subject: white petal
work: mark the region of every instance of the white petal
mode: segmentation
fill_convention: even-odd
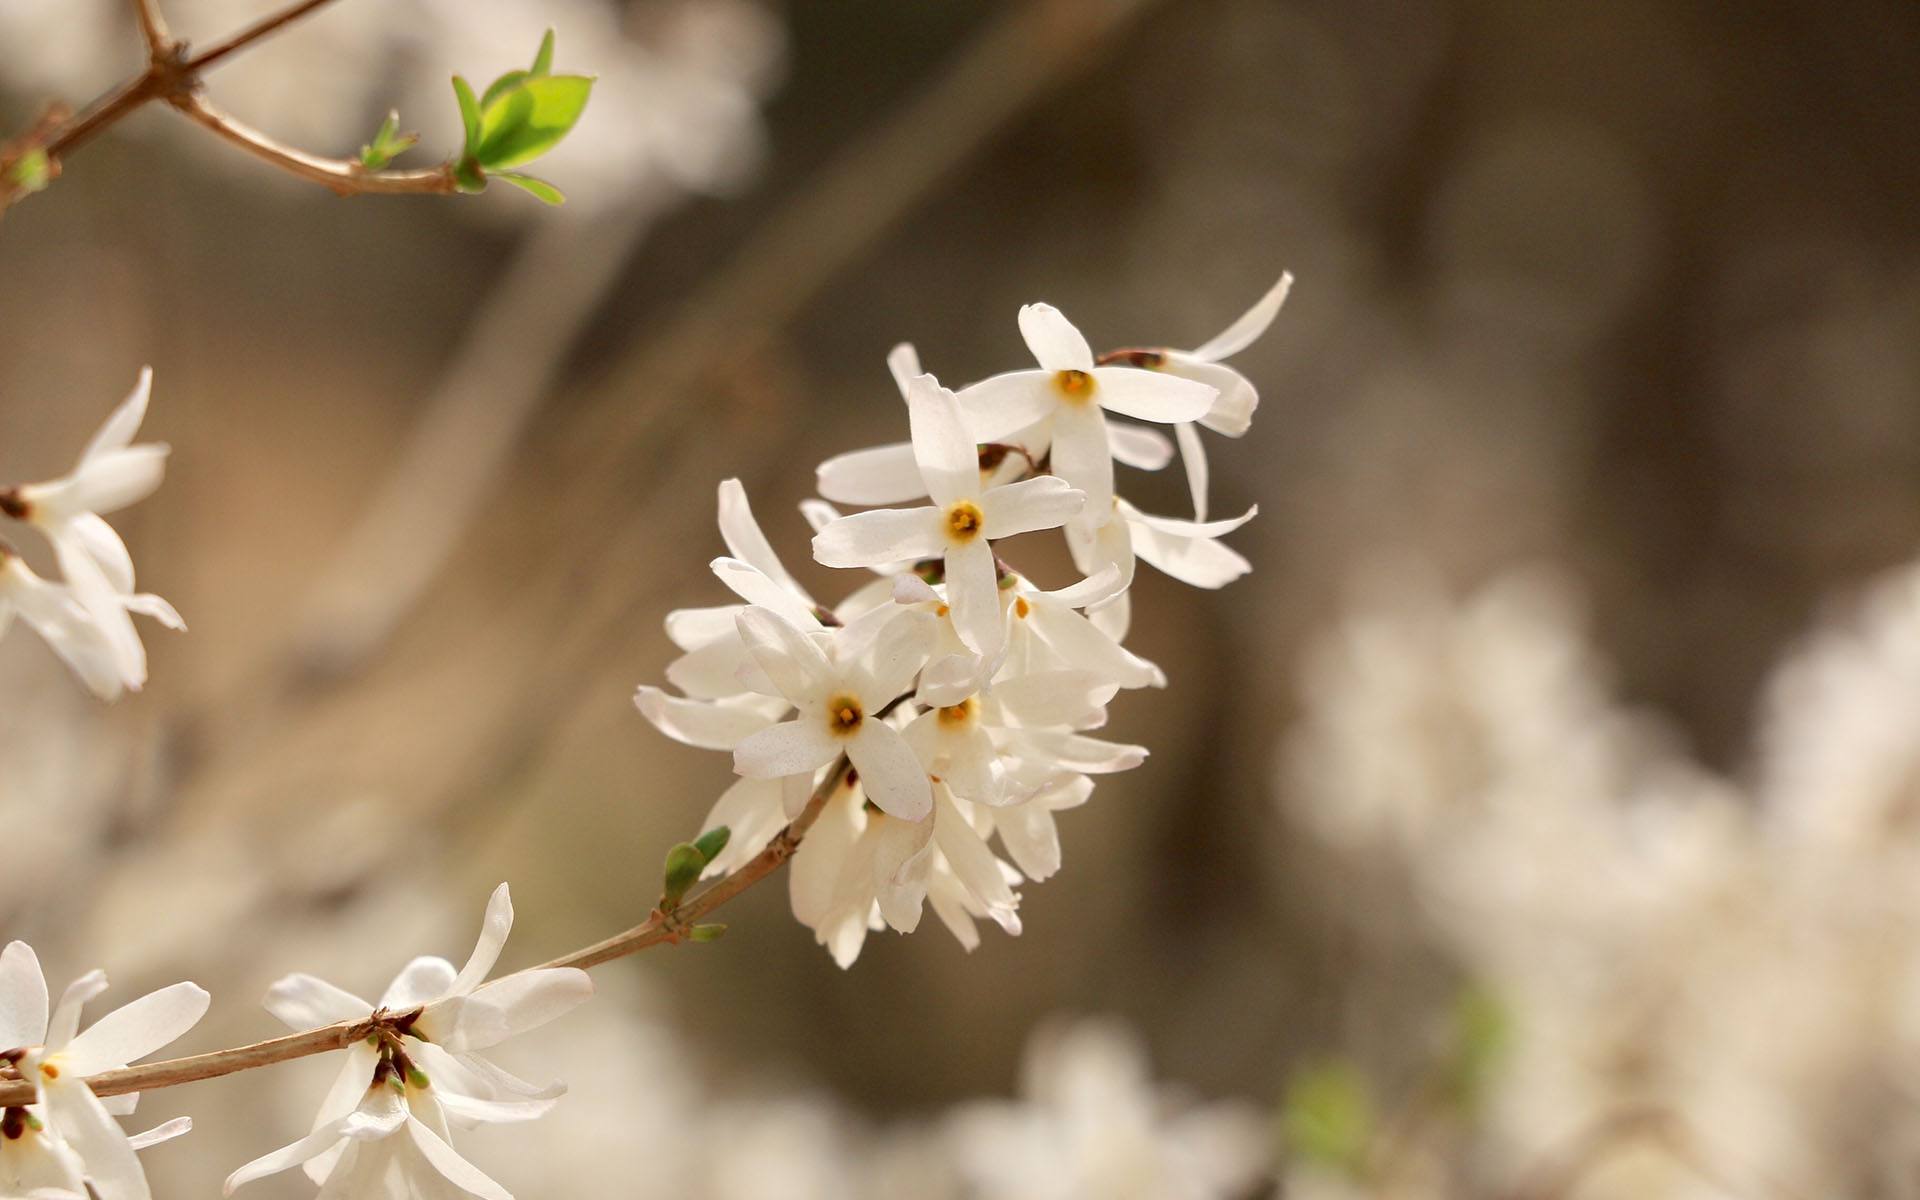
[[[926,496],[926,486],[911,443],[896,443],[845,453],[826,460],[817,468],[816,487],[822,496],[839,503],[867,506],[884,506],[904,503]]]
[[[1152,523],[1142,520],[1129,520],[1132,548],[1140,557],[1174,578],[1198,587],[1218,588],[1248,573],[1252,566],[1244,557],[1211,537],[1203,536],[1192,537],[1175,535],[1165,531],[1165,525],[1183,525],[1157,518]],[[1235,524],[1228,522],[1215,522],[1215,526]]]
[[[736,619],[736,628],[751,655],[782,695],[799,706],[819,702],[837,683],[836,673],[819,648],[798,628],[769,609],[749,606]]]
[[[1001,873],[999,862],[978,834],[948,798],[943,796],[935,820],[935,840],[958,878],[970,893],[992,913],[1012,913],[1018,902]]]
[[[1185,467],[1196,520],[1202,522],[1206,520],[1209,485],[1209,466],[1204,445],[1193,422],[1184,422],[1174,426]]]
[[[636,690],[635,703],[642,715],[665,735],[687,745],[714,750],[731,750],[742,740],[772,723],[773,718],[761,709],[740,703],[712,703],[672,696],[655,687],[641,686]]]
[[[675,610],[669,612],[664,623],[665,632],[671,641],[684,651],[693,651],[725,638],[730,638],[735,634],[734,621],[740,605],[719,605]]]
[[[210,1003],[210,993],[190,982],[182,982],[154,991],[112,1012],[75,1036],[64,1051],[71,1068],[82,1076],[120,1067],[144,1057],[182,1037],[203,1017]]]
[[[1051,812],[1040,804],[1030,803],[996,812],[996,828],[1004,848],[1022,872],[1036,882],[1045,880],[1058,871],[1061,861],[1061,852],[1057,826]]]
[[[407,1131],[422,1155],[433,1168],[462,1190],[485,1200],[514,1200],[509,1192],[463,1157],[418,1119],[410,1119],[407,1123]]]
[[[81,512],[111,513],[143,499],[157,489],[163,479],[169,450],[166,445],[149,443],[105,451],[91,458],[61,486],[58,495],[47,497],[48,507],[64,516]]]
[[[800,844],[788,869],[790,902],[795,918],[803,924],[816,929],[831,907],[834,887],[846,858],[863,827],[857,790],[842,788],[828,804]]]
[[[132,390],[98,430],[83,451],[79,462],[84,463],[102,453],[128,446],[138,431],[147,411],[151,393],[152,372],[150,366],[143,366]]]
[[[934,643],[935,621],[930,615],[910,610],[898,612],[885,624],[875,642],[862,702],[875,711],[907,691],[914,677],[926,663]]]
[[[955,794],[983,804],[998,805],[1006,798],[1002,769],[997,751],[990,737],[984,729],[975,726],[947,739],[948,752],[945,771],[942,776]]]
[[[95,561],[117,592],[132,593],[135,582],[135,572],[129,551],[118,533],[95,512],[77,513],[67,521],[67,526],[85,550]]]
[[[1200,425],[1229,437],[1242,437],[1248,432],[1259,402],[1259,395],[1253,384],[1240,372],[1231,367],[1201,361],[1175,352],[1169,355],[1157,370],[1215,388],[1219,394],[1206,414],[1199,418]]]
[[[54,1128],[84,1161],[88,1182],[100,1200],[149,1200],[150,1192],[140,1163],[125,1133],[86,1084],[76,1077],[66,1076],[41,1088],[47,1113]]]
[[[754,779],[773,779],[814,771],[833,761],[841,751],[841,744],[827,729],[823,718],[811,716],[770,727],[751,736],[734,749],[734,769],[738,774]]]
[[[1099,407],[1089,404],[1061,405],[1054,422],[1051,464],[1054,473],[1086,494],[1080,520],[1090,525],[1105,522],[1110,511],[1113,492],[1113,462],[1109,452],[1104,417]]]
[[[965,387],[957,394],[962,413],[972,439],[977,443],[998,442],[1019,431],[1027,429],[1051,414],[1060,406],[1049,372],[1028,370],[1000,374]]]
[[[192,1119],[184,1116],[171,1119],[141,1133],[130,1135],[129,1143],[134,1150],[138,1151],[180,1137],[191,1131]]]
[[[785,569],[753,516],[744,488],[738,479],[727,479],[718,486],[718,523],[724,541],[732,556],[753,566],[779,586],[796,596],[806,599],[806,593]]]
[[[912,378],[923,373],[917,351],[911,343],[902,342],[894,346],[887,355],[887,365],[894,381],[903,398],[907,395],[909,383]]]
[[[1062,526],[1086,506],[1086,495],[1072,487],[1067,480],[1055,475],[1044,475],[987,491],[979,500],[986,536],[996,539]]]
[[[1199,420],[1211,409],[1219,394],[1215,388],[1163,372],[1125,367],[1101,367],[1094,372],[1097,385],[1095,397],[1102,408],[1136,419],[1166,423]]]
[[[1148,427],[1111,421],[1106,424],[1111,457],[1122,464],[1139,469],[1157,471],[1168,465],[1172,458],[1173,446],[1165,436]]]
[[[998,574],[993,552],[985,538],[977,538],[971,542],[949,547],[945,556],[946,585],[954,628],[967,647],[983,657],[993,657],[1001,649],[1005,634],[999,595]]]
[[[518,1123],[537,1119],[549,1113],[558,1103],[558,1097],[533,1100],[499,1100],[474,1097],[442,1088],[435,1088],[436,1097],[448,1115],[462,1122],[466,1128],[476,1124]]]
[[[1143,763],[1149,752],[1142,746],[1113,743],[1076,734],[1044,729],[1021,729],[1012,739],[1020,753],[1041,758],[1056,766],[1085,773],[1102,774],[1132,769]]]
[[[128,612],[147,616],[159,621],[165,627],[174,631],[183,631],[187,628],[184,620],[173,606],[160,596],[149,593],[139,593],[125,597],[123,602]]]
[[[1126,581],[1118,567],[1109,565],[1074,584],[1048,592],[1039,593],[1058,605],[1070,608],[1084,608],[1111,599],[1126,587]]]
[[[555,968],[518,972],[482,985],[460,1001],[452,1030],[442,1030],[439,1020],[428,1022],[438,1035],[433,1040],[454,1055],[485,1049],[515,1035],[535,1029],[581,1005],[594,994],[591,979],[584,971],[571,968]],[[435,1013],[431,1006],[422,1021]]]
[[[979,460],[974,441],[967,433],[956,398],[930,375],[920,375],[912,381],[907,399],[914,455],[928,494],[938,506],[948,506],[979,491]]]
[[[1030,351],[1043,369],[1049,372],[1073,370],[1090,372],[1094,367],[1094,358],[1085,337],[1053,306],[1043,303],[1022,306],[1018,319],[1020,331]]]
[[[95,969],[72,981],[64,990],[49,1019],[46,1030],[45,1045],[51,1050],[62,1049],[72,1041],[76,1033],[84,1005],[107,989],[108,981],[104,972]]]
[[[923,579],[911,573],[905,573],[893,577],[892,582],[893,599],[895,603],[905,605],[925,603],[936,604],[941,600],[939,593]]]
[[[908,821],[923,820],[932,809],[932,799],[929,782],[923,766],[898,731],[877,720],[869,719],[862,722],[858,731],[845,742],[846,752],[858,772],[862,788],[874,804],[890,815]]]
[[[1127,651],[1095,628],[1083,617],[1060,605],[1044,602],[1034,604],[1029,621],[1036,631],[1065,661],[1099,673],[1126,687],[1142,687],[1151,685],[1155,678],[1154,666]]]
[[[814,560],[829,567],[868,567],[927,558],[938,554],[945,541],[941,511],[932,505],[905,509],[878,509],[841,518],[822,530],[811,540]]]
[[[49,995],[44,976],[36,955],[30,946],[20,941],[12,941],[0,953],[0,1051],[40,1045],[45,1041],[48,1029]]]
[[[381,997],[379,1007],[395,1011],[403,1011],[417,1007],[448,994],[458,973],[449,960],[438,956],[417,956],[399,972]]]
[[[330,983],[309,974],[297,973],[283,977],[270,987],[263,1000],[263,1007],[293,1030],[302,1031],[340,1022],[364,1018],[373,1012],[373,1006]]]
[[[729,827],[730,835],[726,847],[708,865],[703,874],[708,877],[725,875],[742,866],[760,851],[785,824],[787,819],[783,808],[784,780],[740,778],[725,790],[709,812],[701,828],[702,834],[721,825]]]
[[[738,634],[734,621],[741,609],[736,605],[730,611],[727,637],[691,651],[668,663],[665,673],[667,680],[688,696],[704,699],[718,699],[738,695],[748,689],[741,672],[745,669],[758,672],[758,668]]]
[[[1216,361],[1227,358],[1242,351],[1265,332],[1284,304],[1293,282],[1291,274],[1284,271],[1278,281],[1245,313],[1219,334],[1191,352],[1194,357],[1207,361]]]
[[[332,1149],[341,1141],[343,1136],[334,1122],[300,1139],[245,1164],[229,1175],[223,1186],[223,1194],[230,1196],[239,1187],[249,1182],[283,1171],[312,1159]]]
[[[508,884],[504,881],[491,894],[483,920],[482,928],[473,951],[448,990],[450,994],[460,995],[472,992],[491,972],[503,948],[513,923],[513,913]]]
[[[1076,725],[1110,701],[1117,692],[1117,684],[1094,671],[1071,669],[1034,673],[995,684],[994,700],[1016,719],[1025,725]]]
[[[819,622],[809,601],[800,594],[781,585],[752,565],[741,560],[722,556],[711,561],[710,566],[717,578],[748,604],[768,609],[780,615],[783,619],[804,629],[818,629]]]
[[[1177,538],[1217,538],[1240,528],[1258,515],[1258,506],[1254,505],[1237,517],[1205,522],[1193,522],[1144,513],[1123,500],[1120,504],[1121,515],[1128,521]]]

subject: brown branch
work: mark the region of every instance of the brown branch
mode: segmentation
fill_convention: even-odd
[[[657,910],[641,925],[528,970],[595,966],[665,942],[678,943],[693,923],[766,877],[790,858],[829,800],[846,781],[850,765],[843,755],[815,790],[803,810],[748,863],[668,911]],[[179,1085],[343,1049],[411,1015],[382,1011],[355,1021],[343,1022],[242,1046],[118,1069],[87,1077],[86,1082],[96,1095],[104,1097]],[[37,1093],[31,1081],[0,1081],[0,1109],[36,1103]]]
[[[332,0],[302,0],[233,34],[197,56],[187,58],[184,44],[170,37],[157,0],[133,0],[149,56],[147,68],[94,101],[80,115],[52,129],[37,129],[0,145],[0,163],[10,163],[36,148],[46,155],[51,172],[58,173],[62,160],[101,132],[153,100],[163,100],[199,125],[272,165],[341,194],[448,194],[456,191],[451,164],[410,171],[372,171],[356,161],[319,157],[287,146],[225,113],[200,94],[202,72]],[[0,178],[0,212],[20,198],[21,191]]]
[[[159,9],[158,0],[134,0],[134,7],[143,37],[148,47],[150,61],[157,61],[169,55],[173,45],[165,20]]]
[[[256,157],[291,174],[329,188],[339,195],[366,194],[450,194],[457,190],[451,162],[436,167],[404,171],[370,170],[355,160],[323,158],[287,146],[241,122],[195,91],[172,97],[172,106],[197,124]]]
[[[184,64],[189,72],[200,73],[223,59],[276,32],[283,27],[326,4],[332,0],[301,0],[285,10],[268,16],[223,40],[211,48],[192,57]],[[144,4],[154,0],[142,0]]]

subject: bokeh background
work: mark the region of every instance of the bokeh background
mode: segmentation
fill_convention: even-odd
[[[557,25],[561,64],[606,78],[572,144],[545,169],[574,199],[554,212],[521,195],[346,201],[280,177],[160,110],[135,115],[0,225],[0,479],[53,476],[147,362],[158,379],[148,432],[175,447],[164,490],[119,518],[148,587],[176,603],[192,632],[154,636],[148,691],[102,708],[21,632],[0,645],[0,809],[9,815],[0,929],[38,944],[55,979],[104,963],[121,991],[185,976],[214,989],[215,1011],[182,1050],[276,1031],[251,999],[282,972],[307,968],[371,994],[413,952],[464,953],[489,888],[510,878],[520,917],[505,965],[533,963],[644,916],[665,846],[691,832],[728,777],[724,760],[658,737],[628,700],[669,661],[665,610],[716,602],[714,484],[736,474],[802,582],[831,591],[793,507],[828,454],[900,436],[884,353],[903,339],[954,383],[1021,364],[1016,307],[1052,301],[1102,345],[1199,343],[1290,269],[1299,283],[1273,331],[1237,361],[1264,397],[1250,437],[1214,446],[1216,509],[1262,509],[1231,541],[1258,569],[1219,594],[1142,576],[1133,641],[1173,682],[1115,705],[1114,731],[1154,756],[1063,820],[1066,869],[1024,893],[1025,932],[965,954],[939,930],[878,938],[842,973],[790,918],[778,882],[731,905],[724,942],[652,953],[601,972],[606,1020],[576,1047],[572,1132],[507,1131],[489,1167],[520,1195],[576,1194],[622,1162],[617,1195],[680,1170],[638,1141],[711,1098],[822,1095],[794,1118],[909,1128],[969,1099],[1012,1094],[1028,1035],[1054,1014],[1111,1013],[1139,1029],[1160,1075],[1272,1109],[1306,1062],[1354,1059],[1390,1099],[1413,1088],[1461,969],[1393,871],[1357,871],[1300,813],[1323,776],[1291,754],[1316,702],[1315,648],[1370,598],[1466,595],[1517,567],[1552,566],[1618,696],[1656,713],[1669,752],[1738,784],[1753,775],[1768,672],[1832,605],[1913,556],[1920,531],[1920,9],[1905,0],[1796,4],[1053,0],[1014,4],[340,1],[211,79],[212,94],[245,119],[314,150],[351,154],[392,104],[436,156],[458,127],[445,76],[506,70]],[[0,0],[0,113],[18,129],[50,98],[84,101],[139,65],[131,18],[107,0]],[[292,1138],[319,1086],[305,1065],[149,1098],[156,1116],[189,1103],[202,1129],[147,1156],[161,1195],[207,1195],[231,1164]],[[268,7],[263,0],[174,0],[176,32],[209,40]],[[1178,470],[1123,481],[1148,510],[1183,513]],[[584,1142],[535,1162],[510,1144],[522,1135]],[[740,1194],[804,1195],[788,1171]],[[840,1135],[851,1159],[878,1157],[878,1135]]]

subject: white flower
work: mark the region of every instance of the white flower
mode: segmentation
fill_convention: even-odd
[[[1138,1038],[1114,1023],[1086,1021],[1073,1026],[1045,1028],[1029,1042],[1020,1103],[977,1104],[953,1118],[954,1147],[973,1194],[987,1200],[1223,1200],[1250,1194],[1270,1169],[1268,1122],[1255,1107],[1234,1103],[1187,1107],[1153,1085]]]
[[[942,557],[948,597],[959,636],[974,652],[987,657],[997,652],[1004,636],[1000,614],[999,575],[990,540],[1062,526],[1085,505],[1086,496],[1056,476],[1044,476],[983,490],[974,445],[968,435],[955,396],[926,374],[913,379],[908,397],[914,456],[933,504],[909,509],[879,509],[838,519],[816,534],[812,544],[816,560],[827,566],[858,567]]]
[[[38,633],[96,695],[108,700],[116,699],[127,686],[115,648],[66,587],[40,578],[10,547],[0,541],[0,637],[5,634],[16,614]]]
[[[177,983],[130,1002],[79,1032],[82,1006],[107,988],[106,976],[96,969],[70,984],[49,1014],[49,993],[37,958],[30,947],[16,940],[0,951],[0,1057],[13,1061],[36,1088],[38,1113],[8,1114],[0,1122],[0,1184],[19,1189],[0,1195],[85,1195],[74,1177],[80,1173],[100,1200],[144,1200],[151,1195],[135,1150],[186,1131],[186,1124],[174,1121],[138,1138],[130,1138],[113,1118],[133,1112],[135,1094],[103,1101],[85,1084],[86,1077],[123,1067],[175,1041],[195,1025],[208,1008],[209,994],[190,982]]]
[[[1032,729],[1056,726],[1069,731],[1096,727],[1105,722],[1104,706],[1118,690],[1117,684],[1092,671],[1066,669],[1041,671],[995,681],[990,691],[926,710],[910,724],[904,734],[931,772],[947,783],[959,797],[996,807],[1030,797],[1039,787],[1010,786],[1001,756],[1003,748],[1025,746],[1024,736]],[[1043,771],[1055,765],[1045,760]]]
[[[399,973],[376,1006],[308,974],[287,975],[268,991],[264,1006],[292,1029],[303,1030],[383,1013],[397,1018],[371,1038],[345,1050],[346,1061],[316,1116],[312,1134],[238,1169],[225,1183],[228,1194],[241,1184],[301,1164],[327,1196],[389,1195],[373,1189],[380,1178],[402,1178],[412,1190],[403,1195],[448,1195],[446,1183],[477,1196],[502,1199],[508,1193],[451,1149],[449,1127],[532,1120],[548,1112],[564,1092],[564,1084],[534,1085],[509,1074],[477,1053],[565,1014],[592,995],[592,983],[584,971],[570,968],[528,970],[486,982],[511,928],[513,915],[508,886],[503,883],[493,892],[474,951],[461,969],[433,955],[416,958]]]
[[[151,369],[143,368],[135,388],[99,429],[69,474],[52,481],[0,490],[0,513],[36,526],[52,543],[67,589],[100,630],[111,650],[114,668],[125,687],[137,690],[146,680],[146,652],[131,618],[136,612],[157,618],[172,629],[185,627],[172,607],[158,597],[134,593],[134,565],[123,541],[102,517],[151,495],[161,481],[169,448],[164,444],[131,442],[145,416],[151,387]],[[119,688],[102,686],[95,673],[81,672],[95,691],[111,698]]]
[[[1113,492],[1113,444],[1104,415],[1105,411],[1154,422],[1171,423],[1197,421],[1210,411],[1219,395],[1216,388],[1172,375],[1118,366],[1098,366],[1084,337],[1060,312],[1047,304],[1030,304],[1019,310],[1020,331],[1041,369],[1003,373],[967,387],[959,397],[974,442],[993,443],[1026,430],[1021,446],[1032,457],[1046,450],[1051,471],[1087,495],[1081,522],[1090,526],[1107,520]]]
[[[748,736],[734,749],[735,771],[750,778],[775,779],[814,772],[845,752],[872,801],[891,814],[913,822],[924,818],[932,806],[926,772],[898,731],[879,718],[886,707],[904,694],[926,660],[932,636],[931,622],[921,613],[900,613],[880,632],[870,655],[848,661],[830,634],[816,641],[768,609],[750,606],[738,617],[739,632],[773,688],[797,709],[795,718]]]
[[[1016,576],[1010,588],[1008,669],[1023,673],[1054,667],[1090,670],[1125,688],[1165,686],[1165,677],[1157,666],[1125,649],[1113,635],[1076,610],[1115,599],[1114,576],[1106,571],[1079,583],[1053,592],[1036,588],[1023,577]]]
[[[1068,528],[1068,541],[1078,567],[1089,575],[1108,565],[1118,569],[1122,590],[1131,586],[1136,558],[1143,559],[1173,578],[1197,587],[1220,588],[1251,571],[1251,565],[1244,557],[1216,540],[1250,521],[1259,512],[1256,505],[1237,518],[1206,522],[1196,522],[1145,514],[1117,495],[1113,502],[1114,518],[1093,532],[1077,526]]]
[[[1215,387],[1219,395],[1209,410],[1197,420],[1199,424],[1224,435],[1238,438],[1246,433],[1259,400],[1255,387],[1238,371],[1221,362],[1247,348],[1265,332],[1282,307],[1293,283],[1291,273],[1285,273],[1251,308],[1218,335],[1194,350],[1156,349],[1128,349],[1103,355],[1100,361],[1160,371]],[[1174,426],[1187,472],[1197,521],[1206,522],[1209,473],[1204,447],[1192,421],[1183,421]]]

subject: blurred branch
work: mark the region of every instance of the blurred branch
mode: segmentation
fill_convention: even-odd
[[[657,908],[642,925],[519,973],[558,968],[586,968],[624,957],[662,943],[677,944],[693,923],[767,877],[790,858],[824,807],[846,781],[850,766],[844,755],[836,761],[800,813],[753,859],[697,894],[664,911]],[[158,1089],[227,1075],[341,1049],[382,1031],[405,1032],[420,1010],[396,1013],[380,1010],[367,1017],[232,1048],[107,1071],[85,1078],[90,1090],[101,1097]],[[28,1080],[0,1081],[0,1109],[35,1103],[36,1087]]]
[[[0,214],[24,196],[40,189],[60,174],[65,160],[99,133],[150,102],[163,101],[203,127],[261,159],[300,178],[324,185],[339,194],[446,194],[456,191],[451,162],[436,168],[407,171],[369,170],[356,161],[321,158],[283,145],[226,114],[200,95],[203,71],[332,0],[303,0],[238,32],[197,57],[188,58],[186,44],[170,37],[157,0],[135,0],[136,14],[150,55],[146,69],[102,96],[75,117],[57,122],[43,121],[0,146]],[[35,164],[29,173],[19,169],[29,162]]]

